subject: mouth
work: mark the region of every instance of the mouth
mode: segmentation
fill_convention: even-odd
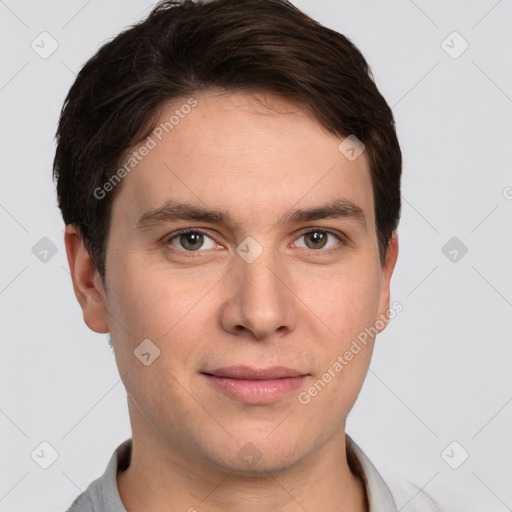
[[[256,369],[246,366],[231,366],[229,367],[221,368],[202,373],[213,388],[236,400],[251,404],[266,404],[276,402],[301,385],[308,375],[295,369],[279,366],[263,369]]]

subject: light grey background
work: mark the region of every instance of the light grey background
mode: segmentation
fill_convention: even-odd
[[[404,308],[378,340],[367,380],[346,428],[380,470],[386,467],[406,476],[455,510],[467,512],[500,512],[512,509],[512,371],[512,280],[510,266],[512,259],[512,2],[508,0],[455,1],[397,0],[386,1],[298,0],[294,3],[320,22],[348,36],[366,54],[378,86],[394,110],[404,158],[403,213],[399,231],[400,255],[393,282],[393,300],[402,303]],[[63,242],[63,223],[57,205],[51,174],[56,124],[62,103],[77,71],[100,45],[148,13],[153,1],[39,1],[0,0],[1,64],[0,68],[1,152],[0,216],[2,239],[0,275],[1,346],[0,369],[0,511],[63,511],[80,492],[104,470],[114,448],[130,435],[125,393],[106,336],[88,331],[73,293]],[[45,236],[56,246],[57,254],[45,256],[32,248]],[[59,46],[46,60],[30,47],[34,40],[39,52],[51,50],[52,41],[42,31],[47,31]],[[55,448],[59,458],[46,470],[37,465],[52,455],[44,440]],[[441,250],[453,236],[469,249],[465,255],[456,246]],[[405,512],[414,501],[413,494],[397,505]],[[449,467],[461,461],[465,449],[470,456],[457,470]],[[460,494],[471,504],[462,509]],[[460,56],[465,40],[470,46]]]

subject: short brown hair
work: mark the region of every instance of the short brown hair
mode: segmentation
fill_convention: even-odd
[[[65,223],[77,226],[100,275],[105,283],[105,258],[112,203],[122,185],[113,188],[106,197],[99,200],[93,192],[112,178],[127,150],[142,141],[152,132],[159,108],[170,100],[189,96],[212,87],[219,87],[228,91],[267,92],[281,96],[306,109],[331,133],[341,136],[354,135],[364,143],[370,165],[380,257],[384,263],[387,245],[400,217],[400,183],[402,160],[392,111],[377,88],[367,62],[353,43],[343,35],[316,22],[286,0],[161,1],[146,19],[121,33],[102,47],[81,69],[65,100],[56,134],[57,144],[53,170],[59,204]]]

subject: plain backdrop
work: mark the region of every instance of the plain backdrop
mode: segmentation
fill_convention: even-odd
[[[512,29],[512,4],[510,0],[411,1],[295,0],[295,4],[317,20],[349,37],[364,52],[378,85],[394,112],[404,158],[403,211],[399,232],[400,254],[392,285],[392,298],[404,307],[378,339],[367,381],[348,420],[347,431],[380,470],[387,468],[405,476],[456,511],[461,509],[460,494],[470,503],[463,512],[503,512],[512,509],[512,333]],[[1,225],[0,310],[1,347],[0,368],[0,512],[63,511],[92,480],[102,474],[115,447],[130,435],[125,393],[106,336],[88,331],[72,289],[63,242],[63,227],[51,175],[56,125],[63,100],[79,69],[98,48],[124,28],[144,17],[155,3],[147,0],[46,0],[0,0],[1,55],[0,60],[1,156],[0,221]],[[414,495],[397,504],[405,512],[413,504]],[[54,461],[46,470],[40,466]]]

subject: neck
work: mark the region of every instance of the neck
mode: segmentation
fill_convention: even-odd
[[[199,460],[181,447],[157,436],[148,429],[134,429],[132,423],[132,453],[129,467],[117,475],[119,493],[127,511],[170,512],[186,511],[193,512],[220,512],[244,510],[244,512],[266,512],[270,510],[293,512],[308,510],[321,510],[325,512],[369,512],[364,486],[361,481],[351,470],[347,460],[344,427],[316,452],[303,458],[290,468],[255,475],[239,474],[220,467],[207,459]]]

